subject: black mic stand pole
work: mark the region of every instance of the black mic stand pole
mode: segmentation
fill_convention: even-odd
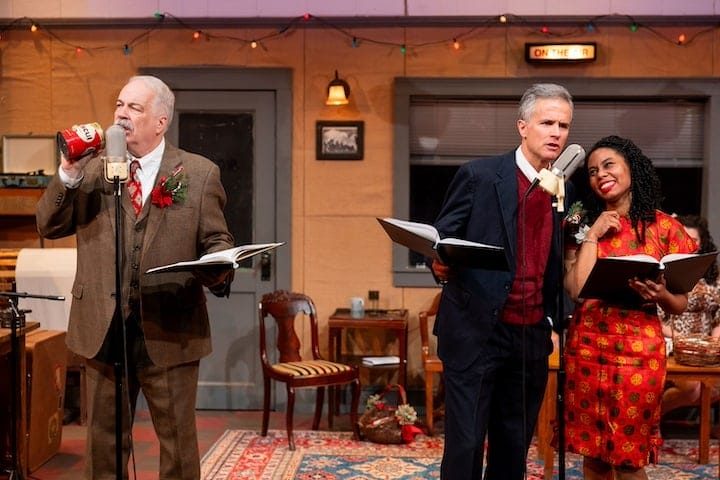
[[[564,399],[565,374],[564,353],[565,308],[564,301],[565,297],[564,292],[564,260],[565,256],[564,251],[564,204],[565,200],[564,191],[564,178],[560,178],[559,185],[562,194],[555,197],[556,207],[556,222],[560,230],[558,238],[559,252],[558,257],[559,261],[560,287],[558,293],[557,317],[556,321],[559,323],[557,331],[558,335],[558,351],[559,359],[557,375],[556,396],[556,410],[558,431],[557,436],[558,464],[558,480],[565,480],[566,469],[565,462]]]
[[[21,292],[0,292],[0,297],[7,297],[11,312],[10,325],[10,386],[12,393],[9,407],[10,427],[10,467],[7,472],[9,475],[8,480],[24,480],[24,474],[22,466],[25,460],[19,458],[18,431],[17,423],[20,419],[21,403],[21,381],[19,369],[22,359],[20,355],[20,346],[18,328],[25,328],[25,313],[30,311],[22,311],[18,309],[13,299],[18,297],[57,300],[64,300],[63,296],[38,295]]]
[[[563,229],[565,193],[564,174],[557,178],[555,188],[556,192],[552,192],[555,211],[553,223],[559,227],[558,241],[559,255],[558,254],[560,282],[557,298],[557,317],[554,321],[558,323],[558,335],[559,365],[557,374],[556,397],[556,411],[558,431],[557,436],[558,464],[558,480],[565,480],[564,421],[564,388],[565,382],[564,355],[564,281],[564,227]],[[524,204],[531,191],[540,184],[540,180],[536,179],[525,193],[523,200],[523,213],[524,211]],[[552,187],[543,187],[547,192]]]
[[[115,442],[116,480],[123,480],[123,437],[122,414],[123,406],[122,399],[125,357],[126,353],[125,346],[125,327],[122,312],[122,242],[122,227],[120,178],[116,175],[113,180],[115,203],[115,306],[110,332],[112,357],[114,370],[115,386]]]

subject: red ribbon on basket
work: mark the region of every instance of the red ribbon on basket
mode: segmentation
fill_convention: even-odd
[[[401,425],[401,434],[402,438],[405,443],[409,443],[413,442],[416,435],[424,433],[420,428],[419,428],[414,425],[406,425]]]
[[[417,413],[413,407],[408,404],[404,388],[400,384],[388,385],[381,393],[370,396],[366,404],[366,412],[360,420],[362,431],[364,422],[364,427],[382,428],[390,423],[396,428],[395,432],[400,434],[400,438],[396,438],[404,443],[410,443],[414,441],[416,435],[425,433],[423,430],[415,425],[417,418]],[[398,390],[399,394],[398,406],[389,405],[384,398],[386,393],[394,389]],[[384,415],[379,418],[372,418],[376,412],[385,411],[390,415]],[[400,443],[396,441],[394,443]]]

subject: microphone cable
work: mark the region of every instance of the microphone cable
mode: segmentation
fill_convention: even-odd
[[[527,272],[527,200],[530,193],[530,189],[528,189],[523,196],[522,207],[522,257],[520,262],[522,275],[522,312],[523,320],[527,319],[527,295],[525,279]],[[526,362],[527,354],[525,345],[527,334],[527,322],[523,321],[521,338],[522,344],[522,353],[521,357],[522,365],[522,427],[523,449],[527,441],[527,369]],[[527,479],[527,457],[523,471],[523,478]]]
[[[522,281],[521,286],[522,303],[521,308],[523,318],[521,340],[522,344],[521,363],[522,361],[521,372],[522,381],[521,390],[522,432],[523,449],[525,447],[527,432],[527,386],[526,377],[527,373],[526,360],[526,340],[527,322],[526,324],[527,308],[526,281],[525,277],[527,273],[527,248],[526,238],[527,232],[526,217],[527,201],[529,196],[533,189],[532,185],[527,189],[523,197],[518,218],[518,226],[522,225],[520,244],[522,248],[521,259],[521,267],[520,272]],[[527,479],[527,457],[526,460],[523,473],[523,478]],[[527,456],[527,450],[525,454]]]

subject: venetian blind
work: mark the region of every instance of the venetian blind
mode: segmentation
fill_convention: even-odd
[[[704,132],[704,102],[691,100],[657,101],[576,101],[569,143],[578,143],[587,149],[600,138],[614,134],[632,139],[654,163],[657,167],[702,167]],[[517,147],[519,140],[516,124],[518,108],[517,101],[462,99],[422,99],[411,101],[410,114],[410,146],[411,164],[459,165],[472,158],[491,156],[509,151]]]

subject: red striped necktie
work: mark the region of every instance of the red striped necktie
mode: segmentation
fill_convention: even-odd
[[[138,160],[132,160],[130,164],[130,176],[127,185],[129,196],[137,217],[140,213],[142,209],[142,189],[140,180],[136,170],[141,168]]]

